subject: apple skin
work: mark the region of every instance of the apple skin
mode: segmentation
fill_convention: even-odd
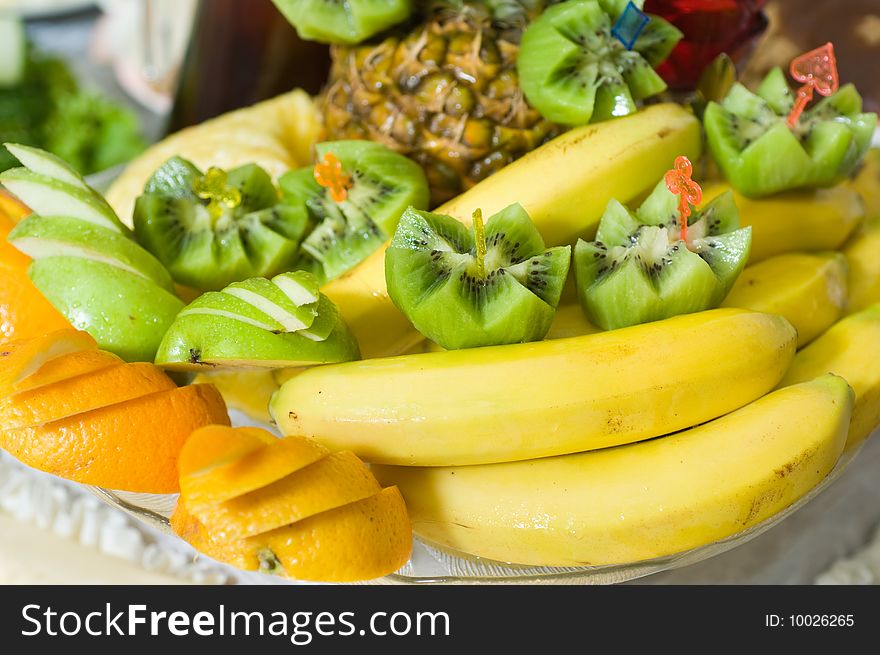
[[[179,298],[144,277],[105,263],[80,257],[58,256],[33,261],[28,274],[36,286],[59,311],[78,329],[85,330],[95,338],[100,348],[112,352],[126,361],[152,361],[164,334],[184,305]]]
[[[54,256],[73,255],[108,263],[117,262],[122,267],[136,271],[169,292],[174,291],[172,278],[159,261],[131,239],[113,230],[79,219],[62,216],[46,216],[33,214],[20,222],[10,234],[8,240],[20,250],[35,260]]]
[[[119,220],[115,213],[102,196],[89,187],[84,188],[22,168],[13,168],[0,174],[0,182],[35,213],[43,215],[64,215],[83,220],[127,235],[131,232]]]
[[[296,333],[276,333],[230,318],[216,316],[189,314],[177,318],[162,340],[154,363],[175,370],[218,370],[222,368],[280,368],[349,361],[360,358],[357,342],[346,324],[340,320],[325,341],[314,341]]]

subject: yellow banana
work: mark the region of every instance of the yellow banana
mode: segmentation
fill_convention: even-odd
[[[860,230],[846,243],[842,250],[847,260],[850,269],[847,313],[857,312],[874,303],[880,302],[880,212],[867,220]]]
[[[798,353],[780,385],[784,386],[799,383],[825,373],[834,373],[846,379],[855,391],[855,402],[847,444],[848,450],[862,443],[880,424],[880,303],[842,320],[811,344]]]
[[[847,182],[832,188],[809,191],[794,191],[759,199],[748,199],[734,191],[734,198],[740,214],[741,227],[752,226],[750,263],[755,263],[776,255],[794,251],[818,251],[838,249],[855,230],[865,215],[864,204],[860,195]],[[730,188],[726,183],[712,182],[703,186],[703,198],[704,204]]]
[[[240,411],[250,418],[262,422],[271,422],[271,417],[268,411],[269,400],[279,386],[276,382],[272,370],[249,370],[247,371],[233,371],[221,373],[210,373],[197,375],[193,383],[206,383],[215,385],[229,408]]]
[[[332,450],[350,450],[371,462],[424,466],[474,464],[519,460],[589,450],[655,437],[701,423],[741,407],[775,387],[794,356],[796,332],[783,317],[733,309],[719,309],[603,333],[549,341],[393,357],[312,368],[285,383],[273,398],[269,410],[284,433],[313,436]]]
[[[735,412],[704,425],[668,437],[599,451],[505,464],[443,468],[372,467],[382,485],[397,485],[404,495],[415,533],[426,541],[493,560],[538,566],[582,566],[633,562],[673,554],[722,539],[760,523],[797,501],[829,473],[843,449],[852,405],[852,391],[842,378],[830,375],[772,393]]]
[[[523,205],[549,245],[573,244],[578,237],[591,238],[608,201],[613,198],[626,202],[637,198],[654,186],[679,154],[694,159],[699,156],[701,148],[699,123],[689,112],[674,104],[661,104],[650,107],[631,116],[571,130],[526,155],[436,210],[470,223],[472,212],[479,207],[486,217],[516,201]],[[358,340],[363,356],[369,358],[400,354],[414,345],[422,338],[391,301],[385,289],[384,246],[347,274],[325,286],[323,292],[336,303]]]
[[[580,336],[599,332],[602,330],[590,322],[577,300],[573,302],[559,304],[553,322],[545,339],[556,339]]]
[[[843,255],[836,252],[819,253],[792,253],[776,256],[745,268],[722,305],[726,307],[736,307],[762,312],[783,315],[798,331],[798,348],[805,346],[838,321],[843,314],[847,295],[847,263]]]
[[[849,183],[852,188],[861,194],[865,203],[866,217],[880,217],[880,149],[875,148],[868,151],[861,168],[857,174]]]

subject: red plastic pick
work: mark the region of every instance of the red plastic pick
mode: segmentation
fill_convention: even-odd
[[[675,160],[673,169],[668,171],[665,175],[665,182],[669,191],[679,197],[678,205],[680,229],[680,239],[687,242],[688,219],[691,213],[691,205],[698,205],[702,199],[702,190],[699,184],[692,179],[693,168],[689,159],[684,156],[678,156]]]
[[[315,165],[313,174],[315,179],[319,185],[328,189],[334,202],[340,203],[346,200],[348,191],[351,186],[351,178],[344,172],[341,161],[331,152],[326,152],[322,160]]]
[[[828,96],[837,91],[839,87],[839,79],[833,45],[829,41],[825,45],[798,56],[790,63],[790,73],[793,78],[802,84],[797,93],[797,99],[788,117],[787,122],[790,127],[794,127],[805,108],[812,98],[814,90],[824,96]]]

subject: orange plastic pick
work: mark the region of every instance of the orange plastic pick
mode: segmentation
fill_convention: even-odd
[[[675,160],[673,169],[668,171],[665,176],[665,182],[669,191],[679,197],[678,205],[680,228],[680,239],[687,242],[688,219],[691,213],[691,205],[698,205],[702,199],[702,190],[699,184],[692,180],[693,168],[689,159],[684,156],[678,156]]]
[[[314,168],[314,177],[318,184],[329,190],[330,195],[334,202],[340,203],[346,200],[348,191],[351,187],[351,178],[344,172],[341,161],[331,152],[326,152],[321,161],[316,164]]]
[[[829,42],[824,45],[801,55],[792,60],[790,67],[790,73],[793,78],[802,84],[797,93],[797,99],[788,117],[787,122],[790,127],[794,127],[805,108],[812,98],[814,90],[824,96],[828,96],[837,91],[839,87],[839,79],[833,45]]]

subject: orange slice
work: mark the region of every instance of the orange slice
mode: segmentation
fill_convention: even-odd
[[[13,225],[23,218],[27,216],[31,213],[30,209],[20,201],[5,190],[0,189],[0,218],[6,217]],[[3,233],[2,236],[4,239],[7,233]]]
[[[311,464],[328,455],[329,451],[315,441],[302,437],[278,439],[271,444],[256,450],[240,458],[199,473],[189,473],[182,468],[180,482],[181,492],[186,498],[187,506],[191,512],[246,494],[283,478]],[[184,450],[190,450],[188,442]]]
[[[181,451],[178,463],[178,471],[183,475],[197,474],[230,461],[236,460],[278,440],[265,430],[254,428],[235,428],[219,425],[209,425],[197,430],[190,435]]]
[[[51,331],[70,327],[69,323],[63,315],[54,308],[31,281],[28,275],[28,270],[31,260],[6,241],[6,237],[14,226],[14,222],[0,211],[0,342],[17,339],[32,338]]]
[[[365,499],[380,492],[381,486],[363,462],[351,452],[337,452],[329,455],[272,484],[204,510],[193,510],[194,515],[222,539],[239,539],[267,532],[335,508]]]
[[[390,487],[366,499],[310,517],[286,527],[244,540],[249,550],[255,552],[258,566],[264,572],[279,572],[300,580],[335,582],[349,582],[372,579],[394,572],[404,565],[410,557],[412,545],[411,527],[403,498],[397,487]],[[249,556],[246,564],[253,566],[253,559]]]
[[[60,382],[67,379],[97,371],[107,367],[120,365],[124,363],[122,359],[115,355],[106,351],[94,350],[86,350],[67,354],[49,361],[44,364],[34,373],[17,384],[8,387],[0,391],[0,395],[23,392]]]
[[[97,350],[97,343],[88,333],[69,328],[47,333],[35,338],[16,341],[0,345],[0,394],[6,393],[10,389],[38,371],[42,366],[53,359],[75,352],[89,350]]]
[[[177,459],[185,439],[196,429],[209,424],[229,425],[229,420],[224,403],[216,389],[209,385],[193,385],[156,393],[38,426],[0,432],[0,443],[9,453],[30,466],[74,481],[119,490],[150,493],[175,493],[178,489]]]
[[[90,373],[8,396],[0,400],[0,429],[7,430],[34,426],[54,421],[158,392],[176,388],[176,384],[159,368],[147,362],[106,367]]]

